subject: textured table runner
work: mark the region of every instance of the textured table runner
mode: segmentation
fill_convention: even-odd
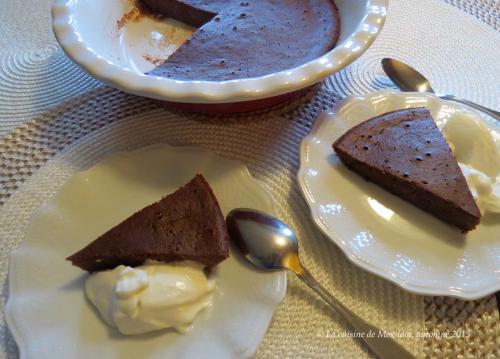
[[[0,20],[3,35],[0,40],[0,134],[6,134],[0,141],[0,271],[3,290],[0,302],[2,308],[8,295],[6,281],[8,253],[19,245],[30,216],[37,207],[46,200],[76,171],[90,166],[109,153],[137,148],[154,142],[165,142],[175,145],[197,145],[246,163],[255,177],[271,190],[275,197],[280,216],[296,229],[300,237],[304,262],[325,286],[333,291],[351,309],[387,332],[411,334],[412,338],[398,339],[418,357],[500,358],[500,321],[494,296],[471,302],[439,297],[426,297],[409,294],[386,281],[358,269],[326,238],[312,224],[307,206],[301,197],[295,177],[298,166],[299,144],[320,111],[327,109],[346,96],[393,86],[382,74],[379,63],[382,57],[393,56],[412,64],[427,75],[438,90],[445,90],[495,108],[500,97],[498,82],[500,50],[500,1],[476,1],[404,0],[392,0],[386,27],[371,49],[353,65],[327,80],[320,90],[290,104],[258,113],[220,118],[174,113],[160,107],[156,102],[128,95],[104,86],[84,73],[69,61],[56,44],[50,30],[50,5],[48,1],[4,0]],[[341,337],[346,332],[326,306],[291,275],[288,296],[279,308],[258,353],[258,357],[362,357],[368,355],[353,339]],[[0,357],[17,358],[17,349],[5,325],[2,311],[0,329]],[[464,333],[464,337],[445,338],[443,333]],[[418,333],[436,333],[419,339]]]

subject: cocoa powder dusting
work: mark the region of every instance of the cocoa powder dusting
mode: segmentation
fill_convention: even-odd
[[[161,14],[154,13],[139,0],[129,0],[132,7],[132,9],[123,15],[117,22],[117,27],[119,31],[130,21],[137,22],[146,17],[156,20],[160,20],[164,17]]]
[[[144,54],[143,57],[145,60],[152,64],[156,66],[159,66],[163,64],[166,60],[167,59],[161,58],[147,54]]]

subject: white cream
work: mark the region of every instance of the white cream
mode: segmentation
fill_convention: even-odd
[[[500,133],[490,128],[485,124],[473,116],[465,113],[456,113],[449,118],[443,127],[442,131],[458,161],[467,183],[482,214],[489,212],[500,213]]]
[[[112,270],[97,272],[90,275],[85,284],[85,292],[90,301],[95,305],[102,317],[110,326],[117,327],[120,332],[128,335],[139,334],[165,328],[173,328],[184,333],[189,327],[199,312],[211,304],[215,284],[214,280],[206,277],[202,265],[191,261],[186,261],[167,264],[149,261],[143,265],[133,268],[121,265]]]

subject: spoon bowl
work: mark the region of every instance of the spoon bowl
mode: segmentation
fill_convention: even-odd
[[[399,89],[405,92],[422,92],[435,93],[428,79],[419,72],[410,66],[398,60],[390,58],[385,58],[381,60],[382,67],[387,76],[394,82]],[[494,110],[465,99],[459,98],[453,95],[447,94],[436,94],[439,98],[446,100],[458,102],[464,104],[484,113],[500,121],[500,112]]]
[[[298,258],[298,241],[294,232],[284,223],[278,219],[261,212],[249,209],[238,209],[230,212],[227,217],[227,228],[231,239],[246,259],[258,267],[269,270],[284,269],[294,269],[289,267],[293,264],[290,258]]]
[[[403,62],[390,58],[384,58],[382,61],[382,66],[384,71],[390,78],[402,91],[425,92],[434,93],[430,83],[421,73]]]

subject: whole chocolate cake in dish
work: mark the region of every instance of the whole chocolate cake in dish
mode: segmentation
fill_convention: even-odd
[[[157,76],[185,80],[206,80],[219,81],[262,76],[295,67],[321,56],[333,48],[338,39],[340,29],[338,12],[333,0],[167,0],[139,0],[152,11],[196,27],[197,31],[161,65],[152,70],[149,74]]]
[[[333,144],[333,148],[345,165],[362,176],[446,222],[455,226],[465,232],[472,230],[479,223],[480,213],[454,155],[428,110],[423,108],[401,110],[381,115],[363,122],[349,130]]]
[[[111,269],[121,264],[132,266],[140,265],[147,259],[165,262],[184,260],[192,260],[203,264],[208,267],[214,266],[229,256],[228,237],[225,222],[217,201],[209,185],[201,175],[197,175],[188,183],[176,191],[157,202],[142,209],[108,231],[81,250],[67,258],[72,264],[90,272]]]

